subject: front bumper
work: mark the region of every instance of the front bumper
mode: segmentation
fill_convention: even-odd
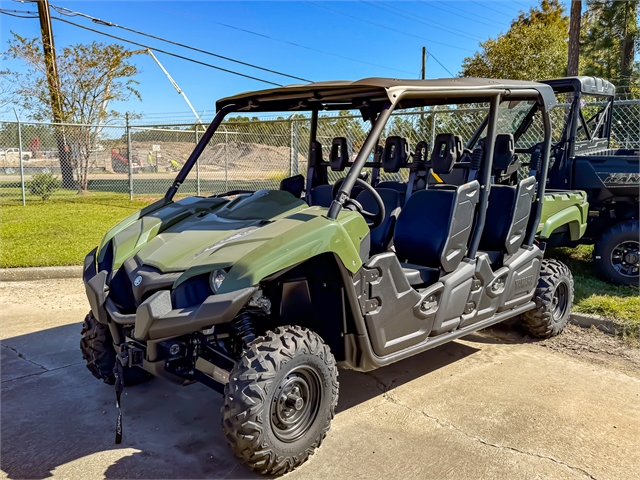
[[[111,321],[125,325],[135,325],[134,336],[136,340],[153,340],[189,334],[211,326],[230,322],[256,291],[259,287],[251,287],[224,294],[211,295],[199,305],[186,308],[173,309],[170,290],[161,290],[153,294],[138,306],[135,314],[122,314],[114,303],[109,297],[108,272],[103,270],[98,273],[95,260],[96,248],[86,256],[84,263],[83,278],[92,313],[100,323],[107,324]]]

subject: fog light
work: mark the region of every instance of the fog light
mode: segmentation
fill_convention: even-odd
[[[171,345],[169,351],[171,355],[178,355],[180,352],[180,345],[177,343],[175,343]]]
[[[220,269],[211,273],[210,278],[210,287],[215,294],[219,289],[228,274],[224,270]]]

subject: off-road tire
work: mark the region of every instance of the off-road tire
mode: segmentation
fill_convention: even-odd
[[[277,328],[254,340],[244,352],[230,374],[229,381],[225,387],[225,397],[222,409],[222,421],[223,431],[235,456],[260,474],[285,474],[303,463],[318,448],[328,432],[338,398],[338,373],[335,360],[328,346],[313,331],[297,326],[287,326]],[[319,388],[316,402],[308,401],[304,408],[317,404],[315,417],[310,414],[311,422],[299,437],[289,441],[283,441],[278,431],[278,402],[281,397],[283,385],[296,375],[296,369],[308,369],[317,375]]]
[[[560,334],[566,326],[570,317],[574,294],[574,284],[572,275],[568,267],[560,261],[552,259],[542,259],[539,281],[533,297],[537,308],[524,313],[521,317],[522,323],[530,335],[539,338],[549,338]]]
[[[636,248],[639,241],[639,220],[631,220],[614,225],[604,232],[597,240],[594,246],[593,257],[594,267],[598,276],[605,281],[620,285],[631,285],[638,286],[640,281],[640,277],[625,275],[616,270],[612,262],[612,254],[615,248],[626,243],[635,243]]]
[[[107,325],[98,322],[91,312],[85,318],[82,327],[80,345],[80,349],[87,368],[95,378],[102,380],[107,384],[112,385],[115,383],[114,369],[116,358],[116,352],[114,348],[111,334]],[[144,382],[152,378],[152,375],[139,368],[135,367],[133,368],[125,368],[124,373],[125,385],[130,386]]]

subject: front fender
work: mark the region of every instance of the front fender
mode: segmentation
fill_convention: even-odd
[[[230,270],[218,293],[224,293],[257,285],[263,278],[323,253],[334,253],[348,270],[354,273],[362,266],[360,251],[361,242],[369,234],[369,229],[362,216],[354,212],[342,211],[336,221],[320,214],[325,212],[308,209],[293,215],[305,220],[293,229],[271,239],[250,252],[239,260]]]

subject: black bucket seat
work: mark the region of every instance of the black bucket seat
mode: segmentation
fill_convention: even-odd
[[[349,155],[346,137],[337,137],[333,139],[329,159],[329,165],[332,171],[337,172],[342,172],[349,164]],[[333,200],[334,196],[332,192],[333,185],[327,184],[315,186],[312,190],[311,188],[309,206],[319,206],[328,208]],[[319,154],[322,159],[322,151],[320,146]]]
[[[446,189],[431,189],[417,191],[408,199],[397,219],[393,238],[395,249],[409,283],[413,286],[421,286],[433,283],[440,277],[441,273],[450,273],[456,269],[467,252],[469,238],[474,220],[476,208],[479,197],[480,186],[477,180],[460,186]],[[444,149],[436,143],[432,159],[432,168],[435,173],[450,171],[458,155],[455,149]]]
[[[488,206],[485,223],[478,250],[488,253],[491,263],[499,263],[503,261],[505,255],[512,255],[520,248],[524,240],[531,210],[536,191],[536,180],[534,176],[530,176],[519,181],[514,185],[505,185],[497,184],[491,185],[488,202]],[[493,176],[511,175],[518,170],[510,171],[510,167],[514,164],[514,149],[513,136],[509,134],[501,134],[496,137],[496,151],[494,155]]]

